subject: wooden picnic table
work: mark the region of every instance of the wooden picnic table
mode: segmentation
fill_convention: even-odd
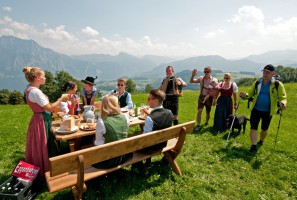
[[[65,134],[57,133],[56,130],[59,126],[60,127],[61,120],[56,120],[52,122],[52,126],[54,135],[57,141],[67,141],[71,152],[82,149],[81,148],[81,139],[84,137],[92,135],[95,135],[96,131],[97,130],[92,130],[90,131],[78,129],[79,130],[73,133],[67,134]],[[130,123],[130,127],[139,125],[141,130],[142,132],[143,130],[143,128],[145,121],[146,120],[140,119],[137,117],[132,117],[132,121]]]

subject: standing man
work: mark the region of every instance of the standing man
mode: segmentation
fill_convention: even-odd
[[[269,126],[273,115],[277,113],[278,109],[281,111],[285,109],[287,104],[286,93],[284,86],[281,82],[277,80],[273,77],[275,74],[275,69],[273,65],[269,64],[270,65],[266,65],[262,71],[264,76],[259,80],[253,83],[248,93],[240,92],[240,97],[244,98],[253,98],[253,106],[250,117],[250,122],[251,126],[250,135],[252,146],[251,144],[250,152],[257,152],[257,145],[262,145],[267,135]],[[261,126],[260,139],[257,144],[257,137],[258,135],[257,131],[260,120],[261,120]]]
[[[178,124],[178,105],[179,101],[178,97],[182,95],[182,87],[186,87],[187,85],[181,78],[177,77],[174,76],[174,70],[172,66],[167,66],[166,71],[166,78],[164,78],[161,84],[159,89],[166,93],[166,98],[163,103],[163,107],[172,111],[173,115],[173,124],[176,125]]]
[[[119,101],[119,102],[121,108],[131,109],[133,108],[133,104],[131,96],[132,95],[125,90],[126,86],[126,84],[127,80],[124,78],[120,78],[117,80],[117,84],[118,90],[113,90],[108,93],[108,94],[112,94],[117,96]],[[99,99],[102,101],[104,96]]]
[[[204,68],[204,76],[199,76],[197,79],[193,78],[197,75],[197,71],[195,68],[192,72],[192,75],[190,79],[190,83],[200,83],[200,93],[198,101],[197,123],[197,125],[194,130],[196,131],[200,131],[201,129],[201,117],[204,105],[206,108],[206,119],[205,126],[207,126],[209,122],[210,116],[211,108],[213,101],[213,97],[209,97],[205,102],[204,99],[210,89],[210,87],[209,87],[212,81],[214,81],[217,83],[218,83],[217,79],[211,76],[211,68],[212,67],[208,66]]]

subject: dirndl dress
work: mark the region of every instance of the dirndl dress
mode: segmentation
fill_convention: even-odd
[[[49,157],[52,157],[58,155],[57,147],[55,143],[55,139],[52,130],[52,124],[51,113],[46,111],[43,107],[40,106],[36,103],[30,101],[28,96],[32,88],[29,88],[26,92],[26,98],[27,102],[34,114],[33,115],[29,124],[26,141],[26,147],[25,158],[26,162],[34,165],[40,167],[39,177],[43,178],[45,172],[49,171]]]
[[[217,101],[217,104],[215,112],[214,121],[214,129],[219,132],[223,132],[223,131],[227,130],[226,119],[232,114],[233,110],[233,105],[231,95],[232,97],[233,91],[233,83],[232,83],[230,88],[228,89],[221,89],[220,91],[220,95]]]

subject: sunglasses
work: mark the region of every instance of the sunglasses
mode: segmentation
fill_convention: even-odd
[[[117,86],[124,86],[124,84],[117,84]]]
[[[153,97],[148,97],[147,100],[148,101],[150,100],[157,99]]]
[[[224,79],[231,79],[228,77],[224,77]]]
[[[204,71],[204,73],[210,73],[210,71]]]

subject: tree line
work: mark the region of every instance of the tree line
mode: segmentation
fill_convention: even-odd
[[[50,72],[45,70],[46,83],[39,88],[49,97],[50,102],[54,102],[60,97],[62,93],[61,88],[64,83],[69,80],[77,83],[78,91],[81,91],[83,84],[81,81],[74,78],[66,71],[56,71],[55,76]],[[14,90],[15,91],[10,91],[6,89],[2,89],[4,90],[0,90],[0,104],[9,104],[13,105],[26,103],[24,93],[26,91],[21,92]],[[285,67],[281,65],[276,67],[276,73],[282,83],[288,83],[297,82],[297,68],[289,67]],[[237,83],[238,86],[246,86],[253,85],[251,84],[259,78],[241,78]],[[138,93],[136,85],[132,79],[128,79],[126,85],[126,90],[131,93]],[[153,89],[153,85],[147,84],[143,92],[149,92],[149,90]],[[98,90],[98,96],[100,97],[102,94],[100,90]]]

